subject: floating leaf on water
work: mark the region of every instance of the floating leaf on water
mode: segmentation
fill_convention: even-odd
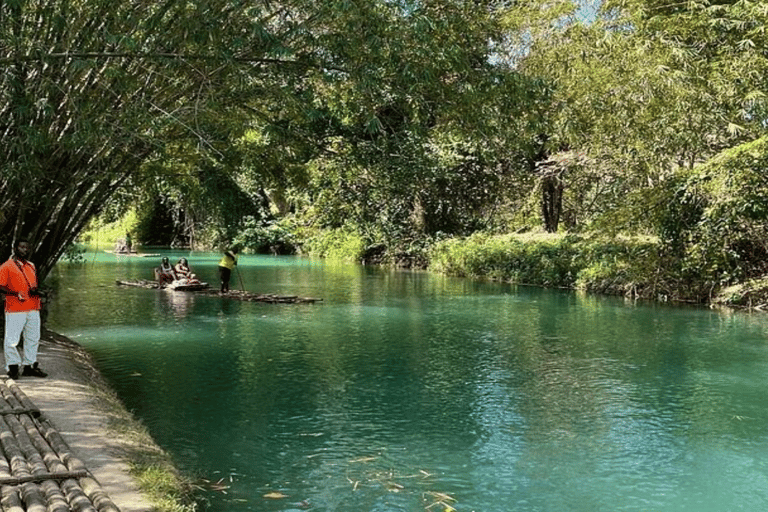
[[[445,493],[431,491],[426,493],[426,494],[431,496],[441,501],[445,501],[456,502],[457,500],[451,496]]]
[[[377,460],[377,457],[362,457],[362,458],[351,460],[348,462],[351,463],[368,462],[372,461]]]
[[[437,506],[441,506],[443,512],[454,512],[457,510],[450,504],[456,502],[457,500],[451,496],[447,494],[439,492],[433,492],[431,491],[424,494],[436,499],[436,501],[430,505],[426,507],[426,510],[432,510],[432,508]]]
[[[283,499],[288,497],[289,496],[278,491],[273,491],[275,492],[270,492],[263,495],[264,498],[271,499]]]

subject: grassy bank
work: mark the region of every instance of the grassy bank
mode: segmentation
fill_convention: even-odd
[[[450,275],[489,279],[506,282],[583,290],[594,293],[629,296],[638,298],[672,300],[691,302],[707,302],[713,291],[710,283],[697,281],[678,272],[668,259],[662,258],[658,241],[649,237],[604,237],[539,233],[496,235],[478,233],[466,238],[454,238],[435,243],[429,252],[429,270]]]
[[[137,483],[140,489],[153,503],[153,512],[194,512],[197,508],[194,495],[192,482],[181,476],[174,466],[169,455],[156,444],[145,427],[131,415],[111,389],[98,385],[97,393],[110,418],[108,427],[110,431],[128,441],[130,445],[123,454],[131,469],[130,473]]]
[[[145,426],[138,421],[126,408],[96,368],[89,354],[78,344],[70,339],[44,329],[43,340],[60,346],[65,346],[88,382],[94,399],[93,403],[107,420],[108,434],[120,440],[120,458],[128,463],[131,475],[141,491],[152,503],[154,512],[193,512],[197,509],[192,482],[181,475],[175,468],[169,454],[160,448],[150,436]]]

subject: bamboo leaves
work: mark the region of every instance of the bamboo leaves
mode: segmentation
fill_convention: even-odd
[[[173,148],[191,156],[178,173],[187,177],[197,172],[212,176],[242,174],[246,162],[250,173],[263,176],[263,185],[286,186],[300,166],[328,169],[352,168],[364,171],[349,184],[366,215],[388,222],[375,212],[379,199],[393,206],[386,216],[407,223],[414,208],[432,208],[433,226],[455,224],[449,191],[440,190],[441,199],[432,206],[426,187],[443,187],[483,173],[477,165],[445,170],[440,160],[453,149],[439,147],[444,139],[469,137],[462,151],[479,152],[488,160],[532,124],[529,105],[537,100],[539,87],[489,59],[494,42],[504,38],[496,2],[439,0],[417,3],[299,0],[243,2],[234,0],[131,0],[127,2],[52,0],[45,2],[3,2],[0,6],[0,163],[0,200],[9,213],[0,223],[0,253],[8,253],[12,239],[23,234],[36,242],[41,275],[45,277],[61,251],[120,185],[164,179],[152,174],[174,162]],[[247,130],[259,130],[270,143],[265,148],[236,143]],[[487,188],[488,182],[470,192],[472,209]],[[375,195],[358,194],[367,183],[376,183]]]
[[[0,251],[7,253],[13,238],[24,235],[35,241],[41,275],[45,276],[65,245],[71,241],[115,189],[140,170],[147,157],[161,149],[169,137],[209,138],[199,127],[222,110],[217,95],[229,101],[232,87],[240,87],[242,82],[229,79],[244,66],[270,58],[271,45],[252,45],[248,31],[263,10],[245,12],[240,2],[209,1],[190,4],[173,0],[158,3],[139,0],[116,4],[104,1],[76,3],[65,0],[46,2],[5,2],[0,5],[0,15],[6,23],[0,24],[0,65],[4,68],[0,83],[0,170],[0,189],[5,216],[0,223]]]

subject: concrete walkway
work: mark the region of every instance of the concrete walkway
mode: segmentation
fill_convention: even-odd
[[[114,503],[123,512],[146,512],[153,509],[148,499],[142,495],[133,479],[129,474],[129,466],[120,455],[130,443],[108,431],[109,411],[94,389],[93,383],[101,380],[94,378],[97,374],[80,348],[63,338],[50,333],[45,333],[41,345],[38,359],[41,368],[50,375],[44,379],[21,377],[15,382],[22,391],[52,424],[72,450],[73,454],[82,461]]]

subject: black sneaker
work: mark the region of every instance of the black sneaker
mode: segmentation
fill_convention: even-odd
[[[7,373],[8,377],[12,379],[18,379],[20,375],[19,372],[19,365],[9,365],[9,369]]]
[[[37,361],[33,365],[29,366],[30,365],[25,365],[22,372],[22,376],[27,376],[43,378],[47,377],[47,373],[43,372],[39,367]]]

